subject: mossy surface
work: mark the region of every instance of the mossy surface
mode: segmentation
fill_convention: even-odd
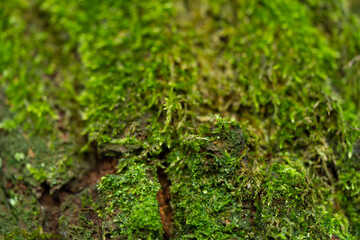
[[[111,1],[2,0],[0,4],[0,211],[0,233],[6,238],[29,239],[62,237],[76,239],[358,239],[360,235],[360,71],[360,23],[356,1],[320,0],[241,0],[193,1],[183,0]],[[162,178],[167,175],[170,199],[167,207],[159,200],[166,191]],[[110,158],[118,161],[117,166],[105,167]],[[50,215],[57,218],[49,228]],[[166,172],[159,176],[159,168]]]
[[[322,197],[326,190],[317,189],[312,181],[307,178],[306,169],[287,158],[270,162],[268,159],[260,159],[255,153],[246,134],[236,123],[218,119],[212,128],[199,135],[193,135],[185,138],[181,148],[174,152],[169,158],[169,176],[172,183],[172,202],[175,215],[174,220],[178,230],[175,236],[185,239],[242,239],[246,238],[259,239],[269,238],[280,239],[305,239],[325,239],[333,234],[343,235],[341,229],[343,218],[335,217],[332,212],[332,207],[327,198]]]
[[[160,185],[154,177],[149,172],[150,168],[137,164],[133,164],[125,171],[119,175],[110,175],[103,177],[98,187],[100,198],[100,205],[99,216],[104,219],[103,228],[108,229],[108,234],[112,238],[131,238],[136,239],[140,238],[149,239],[161,239],[163,232],[158,207],[158,203],[156,199],[156,195],[160,189]]]

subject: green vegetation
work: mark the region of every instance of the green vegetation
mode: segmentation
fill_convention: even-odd
[[[100,198],[100,203],[101,209],[99,212],[100,217],[108,221],[109,228],[113,227],[113,229],[109,230],[111,238],[116,238],[118,235],[121,238],[130,238],[137,239],[141,238],[150,239],[159,239],[163,232],[156,197],[157,192],[160,190],[160,185],[151,175],[146,173],[147,168],[142,165],[133,164],[126,172],[119,175],[109,175],[103,178],[98,187]]]
[[[358,239],[360,235],[360,23],[356,1],[322,0],[221,0],[213,1],[163,0],[105,1],[3,0],[0,5],[0,235],[7,239],[54,239],[58,237],[76,239],[245,239]],[[95,172],[110,158],[118,162],[95,183]],[[163,174],[170,183],[170,204],[164,208],[159,190],[165,188]],[[171,209],[171,224],[165,221],[166,207]]]

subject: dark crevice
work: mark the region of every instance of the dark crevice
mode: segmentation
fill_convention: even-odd
[[[59,218],[62,214],[62,208],[63,204],[67,201],[70,196],[76,196],[84,190],[93,186],[104,176],[108,174],[113,174],[117,171],[116,167],[118,163],[117,158],[111,158],[104,155],[100,154],[99,155],[97,151],[93,151],[87,156],[90,161],[89,163],[91,167],[81,178],[75,178],[70,181],[62,186],[57,190],[53,190],[50,185],[46,182],[42,184],[42,194],[40,198],[39,197],[39,202],[42,207],[43,211],[43,223],[42,223],[44,232],[59,234],[59,227],[58,222]]]
[[[60,212],[61,201],[60,200],[61,191],[60,190],[56,191],[52,196],[50,193],[51,188],[48,184],[44,183],[42,184],[43,192],[39,200],[39,202],[44,209],[43,228],[45,232],[56,233],[57,233],[58,225],[58,220]]]
[[[157,195],[157,199],[159,203],[159,207],[162,226],[163,226],[164,234],[164,239],[166,240],[171,239],[173,226],[172,217],[173,216],[172,211],[170,204],[171,197],[170,188],[171,183],[164,169],[158,166],[157,170],[157,174],[159,182],[160,182],[161,188]]]

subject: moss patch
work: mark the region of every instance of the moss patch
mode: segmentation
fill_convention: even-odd
[[[350,1],[301,0],[189,1],[185,0],[113,1],[108,0],[95,3],[91,0],[78,1],[32,0],[5,0],[0,3],[0,155],[1,186],[0,190],[1,234],[8,237],[31,238],[49,231],[67,238],[223,239],[356,239],[360,236],[359,221],[359,159],[360,53],[359,16],[348,7],[355,5]],[[157,200],[161,186],[170,188],[170,211],[164,212]],[[60,219],[55,221],[53,230],[47,229],[49,216],[40,209],[50,203],[56,206],[52,214]],[[173,227],[172,233],[161,222],[164,214]]]

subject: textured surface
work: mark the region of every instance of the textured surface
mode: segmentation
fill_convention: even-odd
[[[146,0],[63,1],[47,0],[1,0],[0,6],[0,236],[6,239],[339,239],[359,239],[360,233],[360,31],[359,7],[356,1],[321,0],[216,0]]]

